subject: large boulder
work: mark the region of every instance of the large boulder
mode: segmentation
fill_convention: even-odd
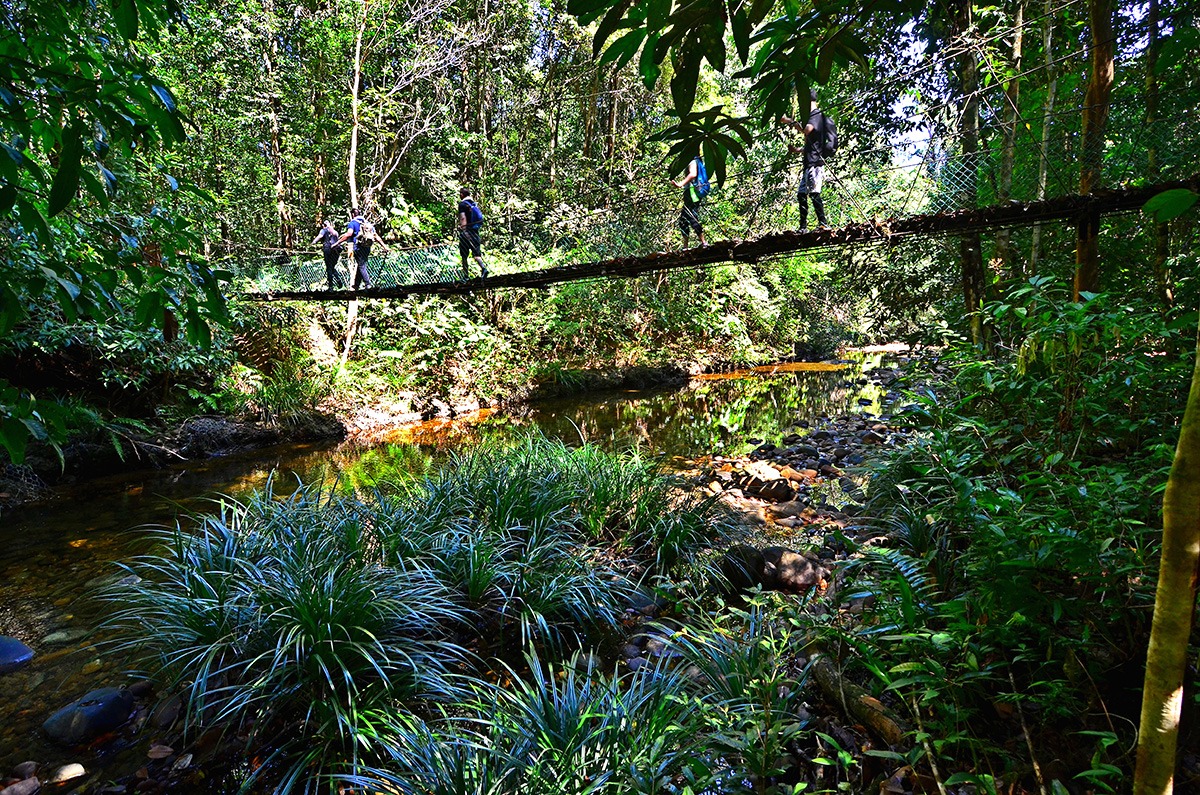
[[[830,573],[819,561],[799,553],[775,545],[761,549],[748,545],[738,545],[727,550],[718,567],[729,585],[727,592],[733,594],[750,590],[757,587],[767,591],[779,591],[793,593],[801,593],[819,584]]]
[[[127,690],[114,687],[107,687],[92,691],[56,712],[42,724],[43,731],[53,740],[65,745],[79,745],[117,728],[127,722],[134,707],[134,696]]]
[[[0,674],[16,670],[30,662],[33,658],[35,653],[32,649],[18,639],[7,636],[0,636]]]

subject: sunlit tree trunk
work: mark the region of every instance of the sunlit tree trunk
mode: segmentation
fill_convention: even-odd
[[[1146,105],[1146,129],[1150,130],[1148,153],[1148,170],[1151,181],[1157,183],[1161,177],[1157,143],[1153,130],[1159,120],[1157,110],[1159,89],[1157,71],[1158,56],[1161,44],[1159,35],[1160,19],[1159,0],[1150,0],[1147,15],[1148,36],[1147,40],[1145,89]],[[1170,253],[1169,224],[1165,222],[1151,221],[1154,244],[1153,266],[1156,288],[1164,310],[1173,306],[1173,293],[1167,266]]]
[[[1055,16],[1052,12],[1053,0],[1045,0],[1045,16],[1043,34],[1044,66],[1047,82],[1046,94],[1044,108],[1036,199],[1040,201],[1046,198],[1050,160],[1049,151],[1051,139],[1051,129],[1056,102],[1057,84],[1057,68],[1054,61],[1053,46]],[[1040,222],[1033,227],[1029,268],[1030,274],[1036,274],[1041,252],[1041,244],[1043,227]]]
[[[1187,663],[1189,639],[1194,616],[1198,567],[1200,560],[1200,348],[1198,344],[1190,391],[1175,455],[1163,500],[1163,543],[1143,693],[1134,787],[1134,795],[1161,795],[1172,792],[1179,724],[1183,695],[1183,679]]]
[[[362,85],[362,71],[363,67],[362,52],[363,39],[367,22],[367,0],[360,0],[359,5],[360,16],[355,34],[354,57],[350,89],[351,101],[351,126],[348,159],[348,181],[351,205],[355,207],[359,207],[359,198],[357,176],[358,147],[361,123],[360,116],[360,97]]]
[[[1080,195],[1089,195],[1102,185],[1104,142],[1115,70],[1115,46],[1113,0],[1088,0],[1091,47],[1091,69],[1082,118]],[[1073,287],[1073,299],[1079,301],[1081,292],[1096,292],[1100,290],[1099,267],[1099,240],[1100,214],[1089,209],[1079,220],[1077,228],[1076,257],[1076,270]]]
[[[1022,58],[1025,0],[1016,0],[1013,23],[1014,29],[1010,66],[1011,74],[1006,86],[1005,121],[1003,127],[1003,142],[1000,171],[999,200],[1002,205],[1011,198],[1015,155],[1015,141],[1020,120],[1019,105]],[[1004,228],[998,230],[996,239],[997,255],[1003,265],[1004,272],[1016,280],[1023,277],[1023,267],[1014,253],[1011,243],[1011,229]]]
[[[274,3],[268,2],[264,5],[267,42],[264,54],[264,85],[268,93],[267,100],[270,151],[274,177],[274,189],[277,219],[277,243],[283,249],[294,248],[295,229],[287,194],[287,177],[283,154],[281,121],[282,107],[277,75],[279,50]]]

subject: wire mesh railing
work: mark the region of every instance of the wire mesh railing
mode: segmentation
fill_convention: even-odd
[[[838,227],[865,222],[886,223],[901,219],[1076,195],[1081,168],[1080,108],[1076,106],[1017,120],[1010,130],[1011,146],[1006,145],[1006,123],[997,112],[983,119],[975,137],[977,151],[964,153],[961,133],[916,133],[884,146],[848,147],[826,166],[826,182],[822,192],[829,226]],[[484,257],[492,276],[647,255],[678,248],[682,191],[663,185],[613,190],[604,206],[594,209],[568,208],[493,219],[484,229]],[[1144,124],[1144,101],[1139,97],[1118,97],[1111,106],[1108,134],[1102,154],[1100,188],[1114,188],[1134,182],[1189,178],[1200,169],[1200,123],[1193,114],[1170,110],[1200,105],[1200,87],[1186,87],[1169,93],[1159,122]],[[731,173],[701,204],[700,217],[710,239],[746,239],[799,227],[801,221],[796,192],[800,170],[798,160],[765,154],[757,160],[756,164]],[[460,283],[480,276],[472,258],[469,272],[464,272],[456,240],[427,246],[372,254],[367,265],[373,287],[395,287]],[[236,259],[233,269],[248,292],[317,291],[330,287],[320,253],[261,253]],[[354,262],[347,255],[339,261],[337,277],[342,284],[353,284]]]

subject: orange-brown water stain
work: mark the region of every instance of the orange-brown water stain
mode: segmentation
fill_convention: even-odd
[[[427,446],[440,446],[457,441],[462,437],[470,434],[473,426],[497,413],[498,409],[485,408],[454,418],[442,418],[386,429],[373,439],[385,444],[401,444]]]
[[[760,366],[737,370],[727,373],[702,374],[692,377],[696,380],[707,381],[734,380],[744,378],[754,375],[770,375],[803,372],[834,372],[847,369],[848,365],[822,362],[794,362]]]

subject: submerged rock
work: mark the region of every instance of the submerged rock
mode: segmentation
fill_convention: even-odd
[[[0,673],[5,673],[19,669],[31,661],[36,653],[31,648],[16,638],[6,636],[0,636]]]
[[[68,745],[76,745],[86,742],[115,729],[127,722],[134,707],[134,697],[126,690],[114,687],[108,687],[94,690],[56,712],[42,724],[43,731],[54,741]]]

